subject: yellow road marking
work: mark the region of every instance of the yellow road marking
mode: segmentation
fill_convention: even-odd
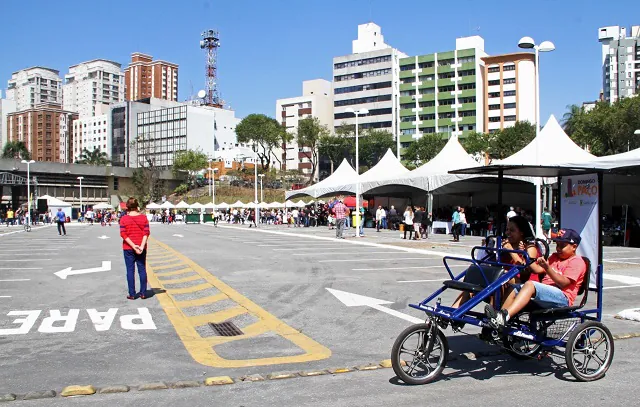
[[[169,252],[209,283],[187,288],[192,291],[181,290],[163,286],[166,281],[158,280],[157,275],[168,275],[167,273],[159,274],[154,273],[158,268],[151,264],[147,266],[149,280],[152,285],[162,287],[168,291],[155,295],[161,305],[187,350],[197,362],[207,366],[232,368],[239,367],[260,366],[290,363],[300,363],[325,359],[331,356],[330,350],[272,315],[211,274],[192,260],[153,238],[149,238],[150,243],[155,250]],[[254,337],[269,332],[275,332],[301,349],[303,353],[298,355],[237,360],[224,359],[214,351],[214,347],[220,344]],[[195,328],[194,323],[211,322],[211,318],[224,317],[240,311],[247,312],[256,317],[258,321],[242,329],[243,335],[232,337],[218,337],[202,338]],[[189,317],[184,314],[181,307],[204,305],[227,298],[235,302],[237,306],[205,316]],[[193,292],[213,286],[221,293],[204,298],[177,302],[173,294]],[[223,312],[230,313],[224,316]]]
[[[194,281],[198,280],[202,280],[202,277],[196,274],[196,275],[181,278],[175,279],[165,279],[161,280],[163,284],[175,284]]]
[[[172,276],[186,273],[190,272],[194,272],[193,271],[191,268],[184,268],[186,269],[182,269],[174,271],[169,272],[155,273],[158,276],[163,277],[168,276]],[[166,280],[161,280],[164,281]]]
[[[208,283],[204,283],[188,287],[181,288],[177,288],[165,287],[170,294],[180,294],[193,293],[211,288],[212,288],[211,284],[207,282]],[[166,283],[166,280],[161,283]]]
[[[159,266],[153,266],[154,270],[161,270],[168,269],[184,265],[182,262],[178,262],[176,263],[166,264]]]
[[[227,295],[223,293],[218,294],[193,300],[177,301],[175,303],[178,307],[183,308],[193,307],[198,306],[207,305],[221,300],[230,299]]]
[[[232,307],[227,309],[212,313],[204,315],[200,315],[189,317],[189,321],[195,326],[201,326],[206,324],[210,322],[216,323],[220,323],[240,315],[244,314],[248,312],[248,310],[239,305]]]

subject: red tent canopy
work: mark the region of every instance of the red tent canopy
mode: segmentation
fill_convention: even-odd
[[[356,203],[355,198],[355,196],[349,196],[345,198],[343,202],[345,206],[355,208]],[[368,202],[367,200],[363,200],[362,203],[363,207],[368,208]]]

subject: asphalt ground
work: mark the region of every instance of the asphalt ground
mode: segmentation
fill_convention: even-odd
[[[31,232],[0,236],[0,330],[20,328],[17,311],[40,311],[27,333],[0,331],[0,394],[59,388],[73,384],[91,384],[97,387],[119,384],[133,386],[156,381],[199,380],[214,376],[240,377],[245,375],[324,370],[373,364],[388,358],[394,340],[412,318],[423,319],[422,313],[407,307],[408,303],[421,301],[447,278],[441,257],[444,253],[466,255],[481,238],[466,236],[460,244],[449,243],[449,236],[433,235],[427,241],[404,241],[398,232],[366,230],[366,237],[337,240],[334,232],[323,228],[293,228],[269,226],[254,230],[244,225],[153,225],[148,262],[151,286],[158,294],[146,300],[127,301],[125,274],[117,226],[103,227],[71,224],[66,237],[59,237],[53,227],[36,228]],[[240,383],[240,394],[220,389],[215,397],[229,397],[242,403],[280,400],[283,405],[313,404],[332,399],[334,405],[361,397],[362,405],[373,405],[374,399],[418,401],[421,391],[394,383],[392,369],[313,378],[297,378],[287,382]],[[552,365],[532,362],[524,364],[500,356],[482,361],[458,360],[445,370],[445,379],[435,384],[434,402],[451,392],[456,378],[479,394],[486,380],[497,390],[505,380],[517,386],[550,386],[558,391],[566,384]],[[604,322],[615,335],[640,331],[640,323],[613,318],[621,310],[638,307],[640,268],[640,250],[631,248],[605,248],[605,274],[615,277],[606,281]],[[627,375],[633,368],[626,363],[637,357],[638,339],[617,342],[616,356],[611,372],[600,384]],[[327,288],[387,301],[386,312],[366,306],[345,307]],[[493,349],[473,337],[456,335],[449,340],[452,355]],[[239,337],[221,337],[207,322],[232,321],[245,334]],[[76,270],[95,268],[110,260],[112,270],[72,275],[63,280],[52,273],[69,268]],[[95,395],[95,402],[113,397],[118,405],[160,399],[132,394],[125,400],[113,395]],[[182,393],[199,401],[206,390],[168,390],[165,394]],[[59,310],[61,317],[77,312],[77,324],[55,320]],[[315,381],[311,387],[288,384],[300,380]],[[443,294],[443,303],[452,302],[455,294]],[[281,391],[295,398],[286,401]],[[159,396],[178,403],[172,396]],[[347,395],[349,386],[359,386]],[[623,390],[616,396],[624,400]]]

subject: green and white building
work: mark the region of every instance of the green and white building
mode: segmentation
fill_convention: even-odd
[[[485,100],[484,62],[482,58],[488,55],[484,51],[484,39],[479,36],[457,38],[455,50],[399,59],[399,107],[398,111],[400,138],[403,147],[407,147],[411,142],[425,134],[444,133],[464,137],[472,131],[484,132]]]

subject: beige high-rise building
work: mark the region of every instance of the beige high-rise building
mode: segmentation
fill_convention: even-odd
[[[135,52],[129,65],[125,70],[126,96],[126,100],[133,101],[148,98],[154,98],[177,101],[178,97],[178,65],[173,63],[161,60],[153,60],[152,56],[137,52]]]
[[[12,73],[12,77],[8,82],[7,99],[15,101],[17,111],[29,109],[41,103],[47,103],[62,104],[62,81],[59,75],[59,71],[54,69],[37,66],[17,71]]]
[[[83,118],[99,115],[108,105],[124,101],[124,77],[119,63],[103,59],[97,59],[70,66],[68,74],[65,75],[65,83],[63,87],[63,108],[68,111],[77,112]]]

